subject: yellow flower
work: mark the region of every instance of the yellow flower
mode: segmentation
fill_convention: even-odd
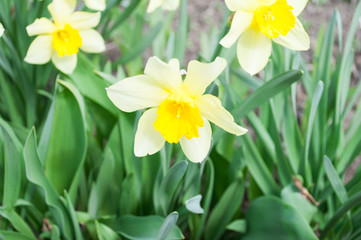
[[[157,9],[157,8],[162,7],[163,10],[172,11],[176,10],[178,8],[180,1],[181,0],[150,0],[147,10],[148,13],[150,13]]]
[[[3,34],[4,32],[4,28],[1,22],[0,25],[0,38]]]
[[[178,59],[172,59],[168,64],[163,62],[156,57],[152,57],[148,61],[143,74],[125,79],[111,86],[107,90],[108,96],[115,105],[124,112],[131,112],[143,109],[147,109],[141,117],[138,124],[138,128],[135,137],[134,151],[136,156],[144,156],[158,152],[163,146],[166,140],[170,143],[176,143],[180,142],[181,147],[187,158],[193,162],[200,162],[205,159],[210,149],[212,132],[209,122],[210,121],[227,131],[238,136],[246,133],[248,131],[236,124],[232,116],[226,109],[222,107],[221,101],[215,96],[208,94],[204,94],[207,87],[219,76],[226,66],[226,60],[222,58],[218,58],[213,62],[208,64],[195,61],[191,61],[188,66],[188,72],[183,82]]]
[[[308,50],[310,47],[310,39],[303,27],[301,22],[297,18],[307,4],[307,0],[225,0],[227,6],[231,11],[235,11],[230,30],[226,36],[219,43],[228,49],[239,39],[237,47],[237,55],[239,63],[244,70],[253,75],[261,71],[266,65],[271,54],[272,48],[272,40],[275,42],[293,50]]]
[[[97,26],[100,20],[100,13],[75,12],[75,4],[70,4],[63,0],[55,0],[47,7],[54,21],[45,18],[36,19],[31,25],[29,25],[26,29],[29,36],[39,35],[35,39],[31,44],[25,57],[25,61],[32,64],[44,64],[51,60],[58,69],[65,73],[69,74],[73,72],[77,64],[77,54],[80,49],[86,52],[93,53],[99,53],[105,50],[105,44],[103,38],[97,31],[92,28]]]

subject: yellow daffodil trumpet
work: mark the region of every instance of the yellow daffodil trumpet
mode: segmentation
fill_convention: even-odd
[[[75,2],[62,0],[55,0],[47,7],[54,21],[45,18],[41,18],[37,19],[30,25],[26,29],[29,36],[33,36],[38,35],[31,44],[25,57],[25,61],[32,64],[44,64],[51,60],[59,70],[67,74],[71,74],[77,65],[77,54],[80,48],[83,52],[95,53],[99,53],[105,50],[105,44],[103,38],[96,30],[92,29],[97,26],[100,20],[100,13],[91,13],[78,11],[74,13],[75,7]]]
[[[204,94],[207,87],[219,76],[226,66],[226,60],[222,58],[218,58],[213,62],[208,64],[195,61],[191,61],[188,66],[187,74],[183,82],[178,59],[171,59],[168,63],[164,63],[156,57],[151,57],[147,63],[143,75],[136,76],[127,78],[111,86],[107,90],[108,98],[121,110],[127,112],[133,112],[142,109],[147,109],[140,118],[137,131],[135,137],[134,149],[135,155],[140,157],[158,152],[163,146],[166,141],[170,143],[180,143],[182,149],[188,159],[193,162],[200,162],[205,159],[210,149],[212,132],[209,121],[210,121],[227,131],[238,136],[246,133],[247,130],[236,124],[232,116],[222,105],[220,100],[215,96],[208,94]]]
[[[307,50],[310,48],[310,39],[302,24],[297,18],[307,4],[307,0],[225,0],[227,6],[230,10],[235,12],[233,18],[229,32],[219,43],[227,48],[231,47],[238,39],[237,52],[238,61],[243,69],[252,75],[258,73],[266,66],[272,50],[272,41],[273,41],[287,48],[300,51]]]
[[[160,7],[162,7],[163,10],[172,11],[176,10],[179,6],[180,2],[180,0],[150,0],[149,3],[147,10],[148,13],[150,13],[154,11]]]

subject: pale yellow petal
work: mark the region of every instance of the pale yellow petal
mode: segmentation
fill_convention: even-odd
[[[96,30],[92,29],[86,29],[88,30],[83,30],[79,31],[79,33],[82,39],[82,43],[81,50],[91,53],[99,53],[104,51],[105,49],[105,43],[103,38],[102,37]]]
[[[238,60],[242,68],[247,72],[252,75],[253,75],[259,72],[267,65],[269,57],[270,57],[272,49],[272,41],[268,37],[257,31],[253,29],[250,29],[243,33],[238,43],[237,50],[237,54]]]
[[[105,0],[84,0],[85,3],[88,8],[94,10],[98,11],[102,11],[105,10],[106,6],[106,4]]]
[[[147,13],[151,13],[152,12],[158,8],[162,5],[162,0],[150,0],[147,8]]]
[[[43,34],[52,34],[56,29],[56,28],[52,21],[46,18],[37,18],[34,22],[26,27],[26,30],[29,36],[31,36]]]
[[[274,39],[275,42],[285,47],[293,50],[302,51],[308,50],[310,47],[310,38],[306,31],[305,30],[301,22],[297,19],[296,20],[296,24],[295,28],[291,29],[287,35],[286,36],[280,35],[278,38]]]
[[[172,11],[176,10],[179,6],[180,0],[164,0],[162,7],[163,9],[168,11]]]
[[[233,117],[222,105],[220,100],[216,97],[212,95],[206,94],[201,97],[197,100],[197,104],[203,117],[207,118],[207,119],[223,129],[228,132],[234,134],[238,136],[247,133],[248,130],[236,124]]]
[[[79,11],[72,13],[68,21],[69,24],[74,28],[80,30],[85,30],[87,29],[96,27],[99,23],[101,17],[101,13],[100,12],[92,13],[80,11]]]
[[[134,152],[137,157],[142,157],[147,155],[151,155],[159,151],[163,147],[165,140],[161,133],[155,129],[154,124],[157,116],[156,112],[158,111],[155,107],[144,112],[140,119],[139,118],[138,126],[135,137],[134,148]]]
[[[146,108],[159,106],[170,94],[160,86],[155,84],[153,80],[149,77],[145,75],[139,75],[133,77],[127,78],[107,88],[107,92],[108,96],[115,106],[116,106],[121,110],[127,112],[132,112],[137,110]]]
[[[188,66],[187,76],[186,77],[183,84],[184,89],[192,96],[200,96],[204,93],[206,89],[224,70],[227,64],[226,60],[223,58],[217,57],[215,61],[211,63],[203,63],[196,60],[191,61]]]
[[[299,16],[304,9],[307,4],[308,0],[287,0],[288,5],[292,6],[293,7],[293,11],[292,11],[293,13],[296,17]]]
[[[53,2],[48,5],[48,9],[55,23],[58,27],[62,28],[63,25],[66,24],[71,15],[75,9],[75,3],[77,3],[73,0],[53,0]]]
[[[41,35],[37,37],[36,37],[29,47],[26,56],[24,60],[29,63],[34,64],[43,64],[47,63],[50,59],[53,51],[52,44],[52,35]]]
[[[0,25],[0,37],[3,35],[4,31],[5,31],[3,26],[1,22]]]
[[[234,15],[230,29],[226,36],[224,36],[220,43],[222,46],[228,48],[232,46],[239,38],[243,32],[249,28],[252,22],[254,14],[250,12],[246,12],[239,10]]]
[[[155,57],[150,57],[152,58],[149,58],[144,71],[144,74],[148,76],[153,79],[153,80],[157,85],[161,86],[165,89],[169,90],[174,89],[178,89],[180,88],[182,84],[182,80],[180,71],[179,67],[178,70],[175,63],[179,61],[176,59],[172,59],[168,64],[163,62],[159,58]],[[179,66],[179,62],[178,65]]]
[[[248,12],[254,12],[260,5],[260,1],[258,0],[225,0],[225,2],[227,6],[230,11],[235,11],[240,10]]]
[[[69,74],[71,74],[74,70],[76,68],[77,62],[77,54],[74,54],[69,56],[59,57],[56,51],[54,51],[51,58],[53,63],[57,69],[58,69],[64,73]]]
[[[180,140],[181,147],[184,153],[189,160],[196,163],[199,163],[206,159],[210,149],[212,136],[212,132],[211,127],[208,121],[204,118],[203,117],[204,125],[204,126],[198,128],[199,132],[199,136],[198,138],[194,137],[193,138],[189,140],[184,137],[183,136]]]
[[[269,6],[275,3],[277,0],[258,0],[260,3],[260,5],[265,6]]]

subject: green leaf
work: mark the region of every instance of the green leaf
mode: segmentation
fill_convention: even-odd
[[[95,221],[95,223],[97,234],[99,240],[115,240],[119,239],[118,235],[110,228],[107,226],[98,222],[99,221]]]
[[[82,95],[96,103],[105,109],[110,113],[115,116],[117,116],[118,110],[113,104],[108,97],[105,89],[112,84],[106,81],[94,72],[95,68],[91,62],[82,54],[78,54],[78,61],[77,66],[73,73],[69,76],[74,83],[78,90]]]
[[[236,232],[243,233],[245,233],[246,232],[247,224],[246,220],[242,219],[237,219],[239,220],[236,220],[232,222],[229,225],[228,224],[226,229],[229,230]]]
[[[64,192],[65,198],[65,204],[67,208],[69,215],[72,221],[73,228],[75,235],[75,239],[78,240],[82,240],[83,238],[81,233],[80,226],[78,222],[74,208],[71,200],[69,195],[66,191]]]
[[[161,184],[159,192],[159,199],[164,215],[167,211],[172,199],[174,198],[174,194],[184,175],[188,166],[188,164],[186,161],[182,161],[177,163],[171,168],[162,181]]]
[[[335,227],[338,221],[342,219],[346,213],[354,207],[360,204],[361,202],[361,192],[358,192],[358,193],[349,198],[345,203],[341,205],[341,207],[337,209],[337,210],[332,217],[327,223],[321,234],[320,239],[321,240],[325,239],[328,235]]]
[[[74,86],[68,83],[58,80],[58,81],[64,88],[58,91],[55,100],[54,113],[50,138],[46,161],[45,160],[46,176],[59,194],[63,194],[63,190],[69,190],[70,194],[73,198],[76,193],[77,184],[85,157],[87,145],[87,140],[84,121],[84,104],[80,94]]]
[[[278,76],[262,85],[262,86],[258,88],[244,100],[240,106],[234,111],[233,110],[233,115],[235,119],[239,119],[246,115],[250,112],[281,92],[285,89],[292,85],[296,81],[300,80],[302,73],[301,71],[290,71],[279,76]]]
[[[326,174],[330,182],[332,187],[336,194],[338,198],[342,204],[346,202],[348,198],[348,196],[345,188],[335,169],[332,164],[330,160],[325,156],[323,161]]]
[[[316,116],[316,112],[323,92],[324,86],[323,82],[319,81],[313,96],[310,113],[308,117],[308,123],[303,152],[303,157],[300,162],[299,171],[300,174],[304,174],[307,184],[311,184],[312,180],[311,171],[309,163],[309,152],[313,126],[314,128],[314,121]]]
[[[291,206],[285,203],[281,200],[273,196],[265,196],[259,198],[252,202],[247,211],[246,216],[248,231],[243,239],[248,240],[284,240],[297,239],[318,240],[312,229],[304,218]]]
[[[22,177],[21,166],[20,161],[24,161],[20,157],[15,145],[11,138],[5,129],[0,125],[4,137],[5,143],[5,158],[4,179],[3,186],[4,184],[3,200],[2,205],[7,206],[13,206],[18,198],[19,196],[21,184]]]
[[[149,216],[141,217],[129,215],[124,215],[117,219],[111,220],[104,220],[104,223],[118,233],[127,238],[133,240],[153,240],[157,238],[160,229],[165,219],[161,217],[157,216]],[[166,239],[168,240],[179,239],[183,239],[184,237],[182,233],[178,227],[174,226]]]
[[[26,235],[20,233],[8,231],[4,231],[0,230],[0,239],[3,240],[32,240],[35,238],[32,238]]]
[[[237,210],[239,210],[241,205],[244,194],[244,181],[238,180],[230,185],[226,190],[223,195],[214,208],[210,215],[205,232],[205,239],[219,239],[222,235],[226,228],[229,222],[230,222]]]
[[[159,231],[157,238],[157,240],[166,240],[168,236],[171,232],[171,231],[176,224],[176,223],[178,219],[178,213],[176,212],[174,212],[167,216],[167,217],[164,221]]]
[[[30,228],[22,218],[21,216],[17,214],[13,208],[9,207],[0,207],[0,215],[4,218],[10,221],[10,222],[16,230],[17,230],[21,233],[29,237],[29,239],[35,240],[36,239],[32,232]]]
[[[40,186],[43,190],[45,194],[45,200],[50,210],[55,221],[62,231],[65,239],[72,239],[73,233],[72,234],[71,220],[68,215],[65,207],[59,196],[51,184],[46,177],[43,170],[37,151],[35,131],[36,130],[32,129],[25,143],[24,150],[24,157],[26,169],[26,176],[28,180],[36,185]]]
[[[110,34],[112,32],[122,24],[133,12],[141,1],[142,0],[132,0],[125,10],[120,14],[119,14],[112,24],[111,28],[107,31],[106,31],[104,35],[104,39],[108,37]]]
[[[306,199],[305,198],[293,184],[292,184],[282,189],[281,193],[281,197],[284,202],[294,207],[300,215],[301,216],[303,216],[305,220],[309,223],[310,223],[313,217],[316,213],[317,212],[317,208]]]
[[[114,158],[112,153],[109,149],[105,152],[105,156],[98,175],[97,180],[90,194],[88,209],[89,214],[95,218],[98,217],[98,213],[101,209],[106,202],[112,198],[111,189],[112,181],[114,177],[114,165],[115,167]],[[109,212],[108,214],[111,214],[115,212],[114,208],[113,212]]]
[[[155,26],[151,28],[147,34],[141,39],[140,39],[131,47],[132,51],[129,52],[125,54],[114,63],[115,65],[124,64],[130,61],[136,57],[140,56],[142,52],[146,50],[152,43],[155,38],[157,37],[162,28],[163,22],[158,22]]]
[[[244,155],[244,159],[250,173],[257,183],[260,188],[265,194],[269,194],[278,195],[280,191],[279,187],[276,183],[273,177],[271,171],[267,167],[258,150],[256,146],[253,142],[248,134],[238,139],[243,147]]]
[[[174,54],[173,58],[177,58],[182,64],[184,57],[184,55],[186,51],[188,36],[187,27],[188,29],[188,17],[187,4],[187,0],[181,0],[180,7],[180,12],[177,31],[175,35]]]

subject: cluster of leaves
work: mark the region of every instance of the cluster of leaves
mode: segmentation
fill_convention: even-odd
[[[38,1],[5,0],[0,2],[0,21],[5,25],[6,33],[0,42],[0,239],[55,239],[221,239],[359,239],[361,235],[361,170],[356,171],[354,178],[345,185],[343,179],[347,168],[361,152],[361,106],[356,105],[361,93],[361,82],[350,88],[351,74],[354,55],[352,44],[361,14],[361,3],[357,6],[345,44],[343,43],[341,19],[337,10],[325,30],[320,33],[311,73],[299,53],[292,52],[275,45],[271,60],[264,72],[263,81],[240,70],[236,57],[235,45],[232,49],[222,49],[217,43],[227,30],[228,11],[219,29],[214,27],[210,34],[201,36],[202,49],[199,58],[209,62],[222,55],[231,64],[208,92],[219,96],[237,121],[246,120],[253,132],[243,137],[236,137],[218,129],[214,131],[213,146],[207,160],[198,165],[187,161],[178,145],[166,144],[160,153],[142,158],[135,157],[133,151],[134,133],[141,113],[123,113],[114,107],[106,95],[105,88],[125,77],[141,73],[144,64],[142,53],[151,46],[154,55],[167,60],[174,57],[183,61],[187,45],[189,21],[186,0],[181,2],[177,29],[171,26],[176,13],[163,14],[161,10],[150,16],[145,15],[146,1],[109,0],[99,28],[112,49],[120,49],[120,56],[107,54],[92,56],[80,55],[77,69],[70,75],[59,75],[51,64],[36,67],[22,61],[31,41],[24,28],[39,16],[46,16],[48,0]],[[306,92],[304,107],[300,115],[297,99],[301,86]],[[338,51],[333,59],[334,37],[337,31]],[[352,114],[352,121],[346,125],[345,121]]]

